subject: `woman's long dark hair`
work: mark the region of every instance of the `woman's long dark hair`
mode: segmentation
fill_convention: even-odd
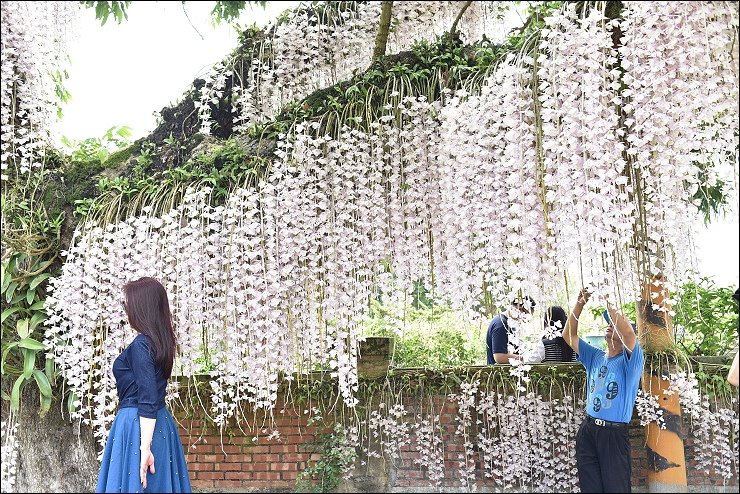
[[[163,376],[168,379],[171,375],[174,359],[176,343],[167,294],[165,289],[160,282],[153,278],[145,277],[126,284],[123,289],[126,299],[125,308],[131,326],[140,333],[149,337],[153,343],[155,354],[155,361]]]
[[[546,311],[544,322],[545,327],[549,326],[553,326],[557,327],[555,323],[559,321],[561,324],[558,329],[562,331],[565,327],[567,319],[567,316],[564,309],[559,306],[550,306]]]

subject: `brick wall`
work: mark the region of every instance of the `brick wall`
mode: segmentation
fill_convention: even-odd
[[[319,455],[311,451],[311,442],[316,439],[316,426],[307,426],[307,415],[288,409],[282,414],[277,412],[283,406],[279,402],[276,408],[274,425],[280,434],[280,438],[268,439],[272,430],[259,427],[263,419],[262,413],[252,414],[250,423],[242,423],[241,428],[232,426],[225,430],[222,438],[215,427],[206,425],[202,409],[196,409],[192,417],[186,419],[183,410],[177,410],[175,414],[181,425],[181,436],[193,488],[200,490],[213,490],[226,491],[246,488],[288,491],[294,487],[299,472],[306,468],[308,460],[317,460]]]
[[[188,417],[184,411],[175,407],[173,411],[181,425],[181,436],[194,489],[202,491],[216,490],[225,492],[250,490],[288,492],[295,487],[296,478],[311,462],[320,458],[314,443],[317,438],[316,426],[307,426],[308,416],[303,408],[296,409],[282,403],[282,394],[274,412],[274,428],[263,427],[263,413],[251,414],[248,421],[240,423],[241,429],[233,424],[224,432],[223,441],[216,429],[203,420],[203,412],[197,406],[193,415]],[[402,446],[400,461],[382,461],[371,470],[359,464],[354,476],[370,478],[388,490],[432,490],[426,471],[413,462],[420,456],[412,440],[412,445]],[[443,393],[427,398],[439,415],[443,433],[446,477],[441,486],[447,490],[459,490],[461,485],[458,476],[458,455],[465,451],[461,439],[455,434],[458,417],[457,405]],[[632,447],[633,487],[644,491],[647,486],[648,461],[645,446],[644,429],[635,418],[632,423],[630,433]],[[688,434],[689,428],[685,420],[684,429],[689,486],[724,486],[721,477],[696,470],[694,439]],[[494,479],[486,478],[483,465],[479,462],[476,466],[476,484],[483,490],[494,490]],[[738,486],[737,470],[728,485]],[[344,484],[340,490],[358,489],[357,485]],[[279,437],[271,439],[267,436],[274,430],[279,431]],[[413,404],[414,396],[404,397],[406,403]]]

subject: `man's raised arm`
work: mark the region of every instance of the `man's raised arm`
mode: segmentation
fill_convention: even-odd
[[[607,308],[610,320],[614,322],[613,326],[618,334],[624,346],[631,352],[633,351],[637,341],[637,337],[631,324],[615,307],[610,304],[607,304]]]
[[[577,331],[579,318],[584,307],[590,297],[590,292],[584,288],[580,292],[577,300],[567,319],[562,335],[567,344],[572,348],[574,352],[578,353],[579,339]]]

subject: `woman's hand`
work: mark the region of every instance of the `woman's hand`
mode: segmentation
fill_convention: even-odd
[[[155,474],[154,457],[149,448],[141,450],[140,474],[140,478],[143,489],[146,489],[147,467],[151,474]]]

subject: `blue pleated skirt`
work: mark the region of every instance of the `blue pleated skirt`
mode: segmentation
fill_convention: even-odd
[[[137,407],[127,407],[119,410],[113,422],[106,444],[99,473],[96,493],[145,492],[178,493],[191,493],[191,486],[182,445],[176,424],[170,412],[164,407],[158,411],[151,447],[154,458],[155,473],[147,472],[147,489],[142,489],[139,472],[140,464],[140,425]]]

